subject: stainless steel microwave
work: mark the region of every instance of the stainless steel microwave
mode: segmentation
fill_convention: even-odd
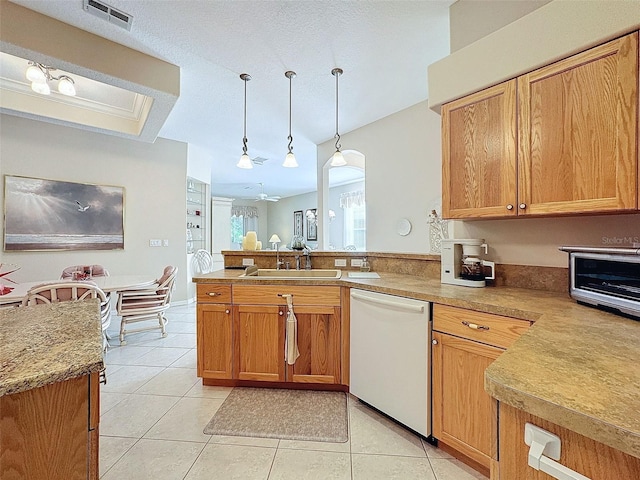
[[[640,248],[609,248],[587,247],[561,247],[561,250],[569,252],[570,296],[579,302],[632,316],[640,321]]]

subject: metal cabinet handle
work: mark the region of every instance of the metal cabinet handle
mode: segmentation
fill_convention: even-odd
[[[506,207],[507,210],[513,210],[513,208],[514,208],[512,204],[507,204]]]
[[[208,292],[207,295],[213,297],[218,296],[216,295],[220,295],[219,293],[215,292]]]
[[[279,312],[280,317],[281,316],[285,315],[284,314],[284,313],[281,309]]]
[[[521,203],[520,205],[519,203],[519,208],[523,210],[526,209],[526,205],[525,203]]]
[[[226,314],[229,314],[230,312],[229,308],[228,310],[227,308],[225,311]]]
[[[438,343],[439,342],[435,339],[433,339],[432,342],[433,345],[437,345]]]
[[[466,321],[462,321],[461,323],[466,326],[472,329],[477,330],[484,330],[486,331],[490,329],[490,327],[482,325],[478,325],[474,323],[471,323]]]
[[[100,371],[99,376],[99,383],[106,385],[107,383],[106,369],[104,369]]]

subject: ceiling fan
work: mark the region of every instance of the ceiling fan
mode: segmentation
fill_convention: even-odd
[[[276,202],[280,200],[282,198],[279,196],[270,196],[264,193],[263,184],[261,181],[259,184],[261,188],[261,192],[256,197],[255,201],[267,201]]]

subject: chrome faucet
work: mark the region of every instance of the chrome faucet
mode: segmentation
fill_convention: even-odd
[[[303,254],[305,257],[305,270],[310,270],[312,269],[311,256],[311,252],[309,248],[305,247],[303,250]]]
[[[284,262],[279,260],[279,244],[277,243],[275,243],[276,247],[276,270],[280,270],[281,268],[284,264]]]
[[[300,260],[300,256],[298,255],[295,256],[296,266],[296,270],[300,270],[301,264]]]

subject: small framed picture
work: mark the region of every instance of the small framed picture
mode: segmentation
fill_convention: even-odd
[[[298,236],[303,237],[303,211],[301,210],[299,211],[294,211],[294,225],[293,232],[294,236]]]
[[[307,217],[307,241],[317,241],[317,209],[309,209],[313,213]]]

